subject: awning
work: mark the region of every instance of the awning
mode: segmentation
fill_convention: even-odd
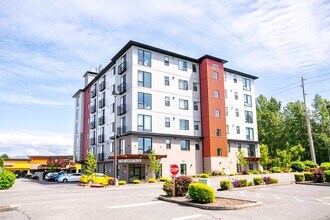
[[[147,154],[122,154],[117,156],[117,159],[149,159],[149,158]],[[157,159],[166,158],[167,158],[167,155],[155,155]],[[114,156],[109,156],[108,160],[109,159],[114,159]]]
[[[260,159],[260,157],[245,157],[243,158],[247,161],[259,161]]]

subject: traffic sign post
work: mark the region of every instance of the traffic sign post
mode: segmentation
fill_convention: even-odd
[[[170,165],[170,171],[173,176],[173,197],[177,196],[175,194],[175,178],[179,171],[179,167],[175,164],[171,164],[173,165]]]

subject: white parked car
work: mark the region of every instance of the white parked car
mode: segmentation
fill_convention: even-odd
[[[58,182],[64,182],[62,183],[73,182],[79,182],[81,175],[81,173],[73,173],[69,174],[65,174],[59,177]]]

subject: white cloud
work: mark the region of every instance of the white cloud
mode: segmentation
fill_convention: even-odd
[[[71,103],[64,103],[66,102],[48,100],[40,99],[40,98],[27,95],[17,94],[4,93],[0,95],[0,102],[5,102],[14,104],[27,105],[38,105],[57,106],[71,106]]]

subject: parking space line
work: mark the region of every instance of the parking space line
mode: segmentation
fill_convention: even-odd
[[[107,208],[111,209],[126,208],[132,207],[143,206],[148,205],[152,205],[156,204],[165,203],[161,201],[155,201],[153,202],[142,203],[134,204],[125,205],[117,206],[111,206]]]
[[[196,214],[196,215],[185,216],[176,218],[172,218],[172,220],[183,220],[197,218],[204,216],[205,215],[200,214]]]
[[[304,201],[298,198],[293,196],[292,198],[293,198],[298,201],[303,202],[304,202]]]
[[[257,197],[261,197],[257,192],[256,195]]]
[[[325,204],[330,205],[330,203],[328,203],[319,199],[316,199],[316,200]]]
[[[273,195],[275,198],[280,199],[281,199],[281,198],[275,195]]]
[[[240,194],[243,195],[244,195],[244,193],[240,191]]]

